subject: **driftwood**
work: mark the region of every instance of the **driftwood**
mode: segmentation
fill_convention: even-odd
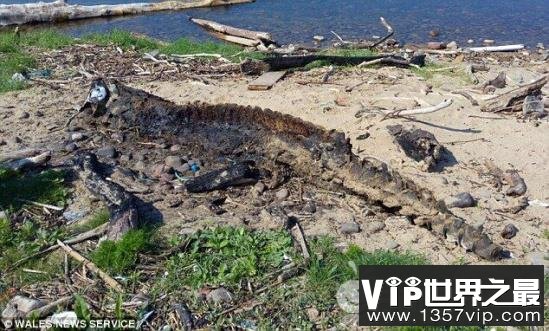
[[[524,98],[529,95],[536,94],[540,94],[543,87],[549,80],[549,75],[546,75],[533,82],[517,88],[505,93],[485,101],[481,108],[482,111],[487,112],[516,111],[521,111]]]
[[[401,110],[394,111],[387,113],[383,119],[385,119],[391,117],[406,116],[424,114],[436,112],[446,108],[453,104],[453,99],[448,99],[443,101],[437,105],[431,107],[421,108],[415,109]]]
[[[432,133],[419,129],[406,130],[400,125],[395,125],[393,126],[388,126],[389,133],[394,137],[396,141],[404,151],[407,156],[418,162],[424,162],[425,166],[424,170],[431,171],[434,169],[438,161],[442,158],[445,148],[440,144]]]
[[[209,31],[209,34],[221,40],[222,40],[243,46],[250,47],[255,47],[261,44],[260,40],[251,39],[225,34],[214,31]]]
[[[218,33],[225,36],[231,36],[238,37],[238,39],[222,39],[229,41],[249,46],[254,43],[256,44],[252,46],[257,46],[261,42],[267,45],[274,43],[274,41],[270,33],[257,31],[248,30],[234,27],[222,24],[212,21],[195,18],[189,18],[192,22],[208,30],[218,32],[214,36],[218,37]]]
[[[49,3],[45,3],[41,2],[37,3],[4,5],[0,5],[0,26],[15,25],[44,22],[56,22],[101,17],[132,15],[150,12],[174,10],[180,10],[201,7],[210,7],[253,2],[255,0],[206,0],[184,1],[167,1],[155,3],[136,3],[112,5],[92,5],[88,6],[80,5],[69,5],[63,0],[59,0]]]
[[[185,184],[186,189],[190,192],[195,193],[226,189],[227,187],[255,183],[257,180],[257,175],[254,170],[244,163],[238,163],[227,168],[213,171],[188,180]]]
[[[476,47],[468,48],[469,51],[474,52],[503,52],[516,51],[524,49],[526,47],[522,44],[518,44],[514,45],[493,46],[481,47]]]
[[[334,44],[334,47],[339,48],[353,48],[357,49],[370,48],[374,48],[380,45],[392,36],[394,35],[394,30],[392,26],[388,24],[384,17],[380,17],[381,24],[387,29],[387,35],[374,42],[368,41],[360,41],[356,42],[348,41],[343,40],[338,34],[333,31],[330,32],[335,35],[340,41],[340,42]]]
[[[98,160],[94,154],[85,154],[77,160],[82,169],[81,173],[85,184],[89,191],[107,204],[110,214],[110,219],[107,230],[107,239],[112,240],[119,240],[126,232],[138,226],[138,214],[135,197],[118,184],[107,180],[100,173]]]
[[[122,286],[114,279],[99,268],[92,262],[87,259],[79,253],[72,248],[61,241],[57,239],[57,243],[65,252],[78,261],[82,263],[90,270],[96,274],[102,279],[104,280],[106,284],[113,289],[119,292],[123,292]]]

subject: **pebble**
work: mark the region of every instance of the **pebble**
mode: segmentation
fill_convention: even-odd
[[[28,119],[30,116],[31,115],[27,112],[22,112],[19,116],[18,118],[21,119]]]
[[[528,95],[524,100],[523,106],[522,109],[523,115],[527,115],[531,113],[539,113],[540,115],[544,113],[544,104],[542,100],[536,96],[534,95]]]
[[[175,168],[175,169],[181,167],[183,163],[182,162],[181,158],[178,156],[167,156],[165,160],[165,164],[170,167]]]
[[[316,35],[312,38],[316,41],[319,42],[321,42],[325,39],[324,36]]]
[[[447,49],[452,50],[456,50],[458,49],[458,45],[457,42],[453,41],[449,43],[446,46]]]
[[[515,237],[519,230],[516,226],[510,223],[504,227],[504,228],[501,233],[501,236],[505,239],[511,239]]]
[[[139,171],[143,171],[144,170],[146,166],[144,162],[142,161],[137,161],[134,166],[134,169]]]
[[[313,214],[314,213],[315,213],[317,209],[316,204],[314,201],[307,201],[304,206],[303,209],[304,212]]]
[[[289,192],[288,190],[283,188],[284,189],[280,189],[276,194],[276,198],[279,200],[283,200],[289,197]]]
[[[344,234],[352,234],[360,232],[360,228],[358,224],[355,222],[348,222],[350,223],[345,223],[341,225],[340,230],[341,233]]]
[[[76,132],[71,134],[70,139],[73,141],[80,141],[85,139],[86,138],[85,134],[80,132]]]
[[[169,150],[171,151],[169,152],[177,152],[181,150],[182,149],[181,145],[177,144],[173,145],[172,145]]]
[[[474,40],[472,39],[470,39],[468,40],[467,41],[468,44],[473,44],[474,42]]]
[[[470,194],[466,192],[462,192],[445,200],[446,206],[449,208],[464,208],[471,207],[475,206],[476,202],[474,198]]]
[[[396,241],[392,240],[388,240],[386,244],[386,248],[389,250],[395,249],[399,247],[400,245]]]
[[[373,221],[368,224],[367,229],[369,233],[376,233],[384,229],[386,224],[380,221]]]
[[[96,152],[97,155],[101,157],[110,158],[115,158],[116,156],[116,151],[114,147],[110,146],[104,146],[106,147],[99,148]]]
[[[311,307],[309,308],[307,308],[306,312],[309,319],[309,320],[314,322],[315,321],[319,318],[320,314],[320,313],[317,308]]]
[[[446,48],[446,45],[444,43],[440,42],[429,42],[427,43],[427,47],[428,49],[437,50],[441,50]]]
[[[20,137],[16,136],[11,139],[14,144],[18,144],[22,143],[22,139]]]
[[[258,182],[254,185],[254,189],[257,193],[261,194],[265,191],[266,187],[266,185],[262,182]]]
[[[67,152],[73,152],[78,149],[78,147],[76,143],[72,142],[64,146],[64,150]]]
[[[221,287],[212,291],[207,295],[207,299],[209,302],[218,303],[224,303],[231,302],[232,300],[232,293],[226,289],[222,287]]]

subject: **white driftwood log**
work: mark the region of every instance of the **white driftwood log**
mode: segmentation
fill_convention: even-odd
[[[274,41],[271,34],[266,32],[255,31],[238,28],[222,24],[212,21],[202,19],[194,18],[189,19],[194,23],[206,29],[215,31],[224,34],[254,40],[258,40],[267,41],[272,43]]]
[[[522,44],[518,44],[514,45],[493,46],[481,47],[476,47],[468,48],[469,51],[476,52],[503,52],[516,51],[524,49],[526,47]]]
[[[203,0],[181,1],[166,1],[155,3],[137,3],[110,5],[71,5],[66,3],[65,0],[59,0],[49,3],[44,2],[24,4],[0,5],[0,26],[15,25],[43,22],[55,22],[100,17],[131,15],[139,14],[149,12],[173,10],[180,10],[201,7],[210,7],[253,2],[256,0]]]
[[[448,107],[453,104],[453,99],[447,99],[437,105],[430,107],[414,109],[403,110],[399,110],[387,113],[383,119],[390,118],[388,117],[406,116],[424,114],[431,113],[439,111]]]

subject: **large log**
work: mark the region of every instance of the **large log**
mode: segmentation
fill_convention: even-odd
[[[531,83],[525,85],[512,90],[485,101],[480,110],[486,112],[518,111],[522,109],[522,104],[526,96],[533,94],[540,94],[543,87],[549,80],[549,75],[545,75]]]
[[[155,3],[137,3],[110,5],[92,5],[88,6],[67,4],[64,0],[58,0],[51,3],[42,3],[44,2],[25,4],[0,5],[0,26],[15,25],[44,22],[57,22],[89,18],[130,15],[139,14],[149,12],[173,10],[179,10],[202,7],[210,7],[253,2],[256,0],[202,0],[180,1],[166,1]]]
[[[273,43],[274,41],[270,33],[243,29],[230,26],[207,20],[195,18],[189,18],[192,22],[208,30],[212,30],[224,34],[244,38],[254,40],[260,40],[269,43]]]

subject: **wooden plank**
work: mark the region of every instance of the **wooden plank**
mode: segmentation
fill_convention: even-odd
[[[267,72],[263,74],[255,80],[248,85],[248,90],[267,90],[271,88],[274,84],[285,76],[286,71],[270,71],[272,72]]]

